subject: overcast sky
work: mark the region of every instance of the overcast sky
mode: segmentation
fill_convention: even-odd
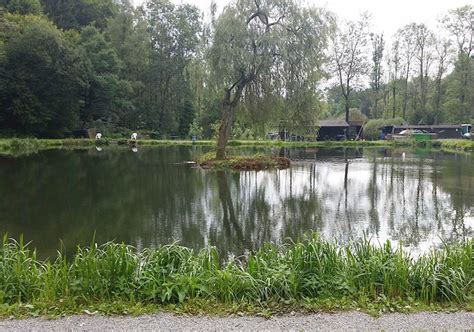
[[[470,4],[474,4],[474,0],[398,0],[392,1],[380,0],[305,0],[305,2],[321,7],[324,7],[336,13],[340,18],[347,19],[356,19],[360,13],[367,10],[372,14],[372,31],[378,33],[383,32],[388,37],[394,34],[398,28],[412,22],[427,24],[431,29],[436,29],[437,23],[437,18],[447,12],[447,10]],[[202,10],[208,12],[211,0],[171,0],[175,3],[180,3],[184,2],[196,5]],[[228,0],[217,0],[216,3],[221,7],[230,1]],[[145,0],[133,0],[137,6]]]

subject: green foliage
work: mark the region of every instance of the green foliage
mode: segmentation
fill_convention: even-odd
[[[30,14],[42,14],[42,6],[40,0],[0,0],[0,7],[5,7],[9,12],[23,15]]]
[[[300,241],[282,245],[266,244],[259,250],[238,259],[231,259],[223,263],[223,257],[213,248],[208,248],[196,253],[190,249],[173,245],[137,252],[135,248],[121,244],[108,243],[101,246],[94,244],[89,248],[78,248],[75,256],[67,257],[61,254],[53,261],[41,262],[31,250],[20,241],[8,240],[5,236],[0,252],[0,303],[8,305],[25,304],[43,306],[47,303],[75,307],[114,302],[135,305],[192,303],[201,300],[223,303],[242,303],[265,306],[275,302],[290,303],[310,300],[337,303],[343,301],[354,301],[360,305],[367,301],[392,303],[417,301],[427,304],[454,303],[462,306],[473,299],[473,244],[472,240],[434,250],[416,259],[407,254],[400,248],[393,248],[389,242],[380,247],[371,245],[368,240],[357,241],[343,248],[323,240],[318,235],[309,235]],[[50,306],[45,313],[56,310]]]
[[[40,144],[38,140],[36,139],[12,139],[9,143],[6,149],[8,149],[14,152],[26,152],[35,151],[39,149]]]
[[[374,118],[381,117],[402,117],[412,124],[441,124],[445,123],[458,124],[468,121],[472,116],[474,108],[474,64],[472,53],[472,46],[469,41],[473,38],[472,20],[474,9],[472,4],[449,10],[441,20],[443,24],[442,31],[432,31],[423,24],[411,23],[399,29],[393,39],[388,66],[389,78],[387,82],[376,81],[374,75],[381,74],[377,65],[380,59],[380,47],[384,45],[372,34],[373,48],[372,58],[374,67],[370,88],[358,87],[352,91],[348,102],[349,106],[359,108],[361,112]],[[330,113],[328,117],[339,116],[345,101],[343,92],[330,89],[328,95]]]
[[[368,117],[358,109],[356,108],[351,108],[349,112],[349,121],[352,121],[365,123],[368,121]],[[345,120],[345,114],[343,114],[338,117],[339,120]]]
[[[366,116],[389,117],[403,116],[408,122],[424,124],[469,122],[474,116],[474,62],[468,41],[472,39],[471,26],[473,7],[469,5],[448,11],[442,21],[450,40],[433,41],[433,33],[422,24],[408,24],[396,36],[387,68],[381,65],[383,42],[380,36],[372,35],[374,64],[370,89],[351,83],[350,96],[346,99],[340,89],[328,89],[324,103],[320,82],[329,59],[328,41],[338,23],[324,10],[309,6],[300,6],[293,0],[257,2],[261,10],[269,15],[269,24],[279,22],[266,28],[263,16],[252,16],[256,11],[256,2],[249,0],[240,0],[231,4],[218,17],[214,11],[212,20],[203,22],[202,15],[195,6],[184,4],[177,5],[168,0],[151,0],[136,8],[129,0],[0,0],[0,134],[6,136],[62,137],[70,135],[71,129],[88,128],[98,125],[109,135],[119,136],[128,130],[160,133],[153,137],[186,136],[194,126],[204,138],[214,137],[213,124],[221,120],[224,92],[243,77],[248,78],[234,119],[240,124],[234,128],[234,138],[251,139],[262,138],[283,123],[290,132],[306,135],[313,131],[318,117],[338,118],[345,112],[346,105],[362,119]],[[423,40],[427,37],[423,54],[415,39]],[[390,74],[387,83],[380,80],[382,71]],[[420,72],[422,56],[429,71]],[[358,34],[354,31],[364,41],[368,36]]]
[[[439,147],[445,150],[452,151],[456,151],[474,152],[474,140],[443,140],[441,141],[436,141],[432,142],[431,146],[435,146],[435,148],[438,143]]]
[[[2,89],[0,93],[0,130],[6,135],[27,135],[41,137],[68,136],[73,129],[94,127],[97,123],[111,135],[121,135],[125,129],[158,132],[165,136],[177,134],[185,138],[196,114],[192,107],[195,97],[189,88],[191,79],[187,69],[199,41],[200,15],[196,7],[185,5],[176,6],[167,1],[148,1],[146,12],[136,9],[126,0],[118,2],[111,0],[50,1],[44,0],[43,4],[47,15],[64,31],[58,29],[44,17],[11,15],[0,17],[0,82]],[[28,2],[15,0],[3,6]]]
[[[212,73],[210,79],[221,92],[222,126],[219,135],[216,153],[220,159],[224,159],[227,142],[230,137],[233,123],[243,110],[247,111],[248,122],[252,124],[253,129],[259,129],[261,136],[265,135],[266,125],[271,116],[275,125],[282,119],[291,131],[301,126],[305,132],[314,124],[317,118],[318,83],[322,77],[321,66],[325,58],[324,49],[327,43],[330,23],[325,11],[312,7],[303,7],[293,0],[255,2],[247,0],[238,0],[225,7],[222,13],[213,23],[212,44],[207,52]]]
[[[190,127],[188,135],[191,137],[195,136],[198,138],[202,138],[203,134],[203,128],[199,125],[198,120],[197,118],[194,118],[193,122]]]
[[[85,85],[84,75],[85,69],[78,54],[66,37],[65,33],[59,30],[43,17],[31,16],[20,16],[7,14],[1,19],[8,28],[6,35],[10,38],[1,37],[4,43],[1,47],[0,67],[2,72],[0,76],[0,128],[14,128],[18,133],[39,136],[61,136],[73,128],[79,117],[81,96]]]
[[[219,134],[219,129],[221,125],[221,123],[220,121],[216,121],[210,125],[211,137],[213,139],[217,139],[217,138]]]
[[[376,140],[380,139],[380,136],[382,132],[381,129],[382,127],[392,125],[400,125],[405,123],[405,121],[401,118],[395,118],[393,119],[373,119],[368,121],[364,126],[364,137],[371,140]]]
[[[81,123],[88,123],[100,119],[103,121],[117,124],[120,120],[120,116],[128,111],[133,106],[128,98],[132,92],[132,88],[130,82],[120,79],[119,75],[122,67],[122,63],[119,59],[115,50],[105,39],[101,32],[92,26],[86,26],[81,32],[78,43],[79,46],[84,53],[84,63],[87,69],[88,88],[84,100],[84,105],[81,115]]]
[[[248,156],[232,156],[225,159],[215,159],[215,154],[211,152],[199,157],[198,163],[200,167],[205,169],[226,170],[244,171],[253,170],[260,171],[258,170],[279,169],[285,169],[290,167],[290,160],[285,157],[278,157],[259,154]]]
[[[236,140],[251,140],[256,138],[256,136],[252,129],[248,128],[244,125],[243,125],[239,122],[235,122],[233,127],[232,130],[232,138]]]
[[[126,1],[123,1],[117,14],[108,20],[107,26],[104,32],[106,38],[114,49],[122,64],[119,79],[127,81],[128,85],[127,90],[127,102],[132,103],[131,107],[126,107],[126,112],[121,112],[119,118],[120,122],[120,126],[136,130],[139,129],[157,130],[148,125],[151,120],[143,115],[148,107],[145,98],[144,90],[152,88],[146,79],[152,69],[150,65],[150,59],[152,52],[150,36],[148,29],[148,24],[142,12],[141,12]]]
[[[149,59],[149,66],[144,78],[146,86],[144,92],[146,112],[145,119],[148,126],[165,134],[187,134],[186,128],[192,121],[186,113],[191,109],[185,105],[193,98],[190,88],[190,80],[187,71],[199,42],[198,36],[201,30],[200,16],[197,7],[188,4],[176,5],[167,0],[151,0],[146,2],[146,19],[152,52]]]
[[[59,27],[63,29],[74,29],[79,30],[86,26],[92,24],[101,29],[106,28],[107,20],[115,14],[117,10],[117,6],[115,0],[42,0],[45,12],[52,21]]]
[[[446,78],[446,86],[447,84],[446,93],[447,97],[444,103],[445,109],[449,110],[449,113],[445,115],[448,121],[452,123],[467,123],[471,118],[471,111],[474,107],[474,58],[469,58],[465,55],[460,55],[455,63],[454,71]]]
[[[187,138],[191,130],[191,126],[194,122],[195,116],[196,116],[194,107],[189,101],[185,103],[179,119],[178,133],[181,138]]]

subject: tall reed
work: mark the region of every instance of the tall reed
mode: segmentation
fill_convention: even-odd
[[[282,245],[266,244],[259,251],[225,262],[214,247],[197,252],[174,244],[137,252],[135,248],[123,244],[107,243],[103,245],[94,244],[87,248],[79,248],[73,257],[65,257],[61,252],[55,260],[43,262],[36,258],[36,252],[23,243],[21,238],[17,241],[4,237],[0,252],[0,303],[6,304],[65,301],[78,304],[121,301],[144,304],[161,304],[180,303],[192,300],[211,300],[223,303],[241,302],[259,304],[269,301],[288,301],[338,299],[351,299],[355,301],[361,298],[376,300],[381,296],[389,300],[413,300],[425,303],[453,303],[464,304],[473,299],[474,240],[454,245],[447,245],[415,259],[398,247],[394,249],[389,241],[382,246],[374,246],[366,239],[341,247],[334,243],[325,241],[314,233],[299,241]]]

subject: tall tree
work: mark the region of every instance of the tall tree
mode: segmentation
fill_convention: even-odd
[[[400,78],[401,55],[400,54],[400,42],[399,35],[395,35],[389,59],[389,80],[391,81],[392,105],[392,118],[396,118],[397,104],[397,89]]]
[[[86,63],[88,88],[84,97],[84,106],[81,115],[81,121],[83,126],[87,123],[97,120],[99,120],[114,124],[118,123],[121,115],[127,111],[127,108],[131,107],[128,97],[131,91],[131,87],[129,82],[120,78],[120,73],[122,65],[114,48],[105,39],[103,35],[99,30],[92,26],[82,28],[78,43],[84,54],[84,63]]]
[[[331,37],[331,55],[332,69],[338,80],[338,85],[344,98],[345,112],[345,118],[348,123],[349,119],[350,101],[351,94],[360,83],[361,79],[367,74],[369,67],[366,51],[367,43],[369,18],[367,14],[363,14],[358,21],[351,21],[345,22],[343,26],[338,27]]]
[[[78,54],[66,37],[64,33],[43,17],[29,15],[21,16],[7,14],[1,18],[1,25],[8,28],[0,33],[0,128],[12,128],[19,134],[41,136],[60,136],[77,125],[81,104],[81,96],[85,88],[84,75],[85,69]]]
[[[403,57],[404,85],[402,116],[405,119],[407,119],[408,93],[408,84],[412,69],[412,65],[413,59],[415,55],[415,47],[416,43],[413,31],[415,24],[410,24],[397,31],[397,38],[400,38]]]
[[[122,0],[117,14],[109,20],[105,31],[105,35],[115,50],[123,65],[120,71],[120,78],[129,82],[132,90],[130,96],[133,107],[128,108],[127,112],[122,114],[120,121],[120,125],[127,128],[148,128],[147,121],[145,117],[145,110],[147,106],[146,89],[147,89],[146,80],[149,71],[152,51],[150,36],[147,23],[142,10],[139,8],[134,8],[128,0]]]
[[[74,29],[79,30],[82,28],[91,24],[95,25],[98,29],[104,29],[107,24],[107,20],[115,14],[117,9],[117,0],[42,0],[45,13],[54,22],[61,28],[66,29]]]
[[[438,38],[436,44],[436,60],[437,66],[435,80],[435,86],[433,106],[434,123],[437,124],[441,122],[443,118],[441,107],[443,103],[444,92],[443,85],[443,79],[446,73],[448,66],[450,58],[451,52],[451,45],[450,41],[442,38]]]
[[[294,78],[299,77],[305,78],[316,73],[318,67],[314,66],[312,71],[307,71],[309,63],[321,63],[327,34],[327,25],[320,11],[310,8],[300,8],[294,0],[281,0],[277,1],[265,0],[237,0],[226,7],[215,23],[213,41],[210,51],[210,57],[216,81],[223,87],[222,111],[222,117],[217,144],[216,158],[221,159],[225,158],[227,144],[238,107],[242,97],[246,93],[257,93],[260,98],[270,95],[276,95],[288,100],[296,100],[296,96],[305,88]],[[251,85],[259,87],[252,92],[246,88]],[[305,52],[304,44],[307,49],[316,53]],[[304,24],[306,20],[310,20],[311,24]],[[295,59],[302,59],[299,63]],[[301,58],[302,53],[306,57]],[[285,70],[279,71],[286,66]]]
[[[200,13],[196,6],[185,4],[176,6],[168,0],[148,0],[145,5],[152,50],[148,71],[146,78],[148,87],[147,91],[148,99],[148,120],[152,127],[164,133],[176,134],[181,113],[186,112],[186,102],[190,100],[190,81],[188,68],[195,53],[198,45],[201,28]]]
[[[415,105],[419,105],[419,108],[414,110],[416,111],[414,118],[415,122],[427,122],[428,111],[427,107],[428,101],[429,79],[430,69],[434,59],[433,52],[433,48],[435,41],[434,33],[428,29],[426,25],[422,24],[414,24],[413,28],[416,44],[415,58],[418,62],[418,91],[416,103]]]
[[[459,80],[459,84],[453,84],[452,88],[459,90],[453,93],[458,94],[459,102],[456,106],[458,113],[469,112],[470,107],[470,117],[474,119],[474,101],[470,97],[470,93],[474,85],[472,81],[472,57],[474,50],[474,7],[470,4],[450,11],[442,20],[442,22],[456,43],[458,50],[458,58],[456,62],[456,74]]]
[[[383,35],[373,34],[369,34],[372,42],[372,67],[371,80],[370,84],[373,91],[374,99],[373,111],[372,114],[374,118],[380,117],[378,104],[380,96],[382,85],[383,71],[382,67],[384,54],[385,42]]]

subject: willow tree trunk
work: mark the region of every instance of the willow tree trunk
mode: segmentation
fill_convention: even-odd
[[[254,78],[253,74],[248,76],[243,76],[230,88],[226,90],[222,104],[222,119],[217,142],[216,159],[221,160],[226,158],[226,147],[230,136],[235,115],[235,110],[240,100],[243,91],[246,85]]]
[[[232,127],[235,114],[235,106],[227,100],[225,100],[222,106],[223,108],[221,124],[219,129],[219,133],[218,137],[216,155],[216,159],[221,160],[226,158],[226,148],[228,141],[230,137]]]

